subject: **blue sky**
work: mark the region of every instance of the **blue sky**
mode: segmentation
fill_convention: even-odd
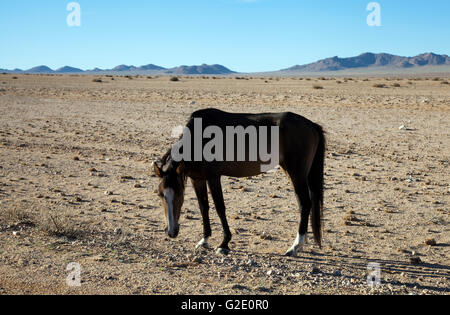
[[[382,26],[370,28],[365,21],[370,12],[365,9],[370,0],[196,0],[129,0],[125,1],[83,0],[76,1],[81,5],[81,27],[69,27],[66,22],[68,0],[1,0],[0,5],[0,68],[20,68],[24,69],[43,64],[56,68],[66,65],[87,69],[95,67],[110,68],[120,64],[132,64],[137,66],[151,63],[166,67],[207,63],[220,63],[236,71],[245,72],[276,70],[337,55],[341,57],[354,56],[364,52],[384,52],[406,56],[411,56],[426,52],[450,54],[450,0],[379,0]]]

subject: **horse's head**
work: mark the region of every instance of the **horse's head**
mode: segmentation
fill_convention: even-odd
[[[172,238],[177,238],[179,231],[179,220],[184,199],[185,182],[184,169],[184,163],[176,164],[167,162],[163,163],[158,161],[154,163],[154,172],[160,179],[160,183],[158,189],[158,193],[163,203],[166,221],[167,225],[165,231],[168,236]]]

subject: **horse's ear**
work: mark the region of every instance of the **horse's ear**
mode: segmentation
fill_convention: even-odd
[[[153,166],[155,174],[159,177],[161,178],[163,177],[162,174],[162,170],[160,166],[159,167],[158,162],[153,162]]]
[[[178,175],[184,175],[185,171],[185,166],[183,162],[177,167],[176,171]]]

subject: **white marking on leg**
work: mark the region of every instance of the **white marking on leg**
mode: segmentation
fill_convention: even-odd
[[[293,255],[291,256],[295,256],[299,253],[298,252],[303,250],[303,245],[305,242],[305,235],[300,235],[300,233],[298,233],[296,238],[293,244],[287,253],[289,253]]]
[[[167,203],[168,209],[168,233],[170,234],[174,233],[175,226],[174,217],[173,205],[174,197],[174,190],[170,188],[166,188],[163,193]]]
[[[198,249],[202,247],[204,248],[208,248],[209,246],[208,242],[208,238],[206,238],[208,237],[204,238],[199,242],[197,244],[195,248]]]

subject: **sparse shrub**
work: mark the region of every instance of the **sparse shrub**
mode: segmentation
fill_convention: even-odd
[[[172,82],[176,82],[180,81],[178,77],[171,77],[170,80]]]
[[[55,211],[47,210],[46,211],[42,210],[38,219],[39,225],[40,230],[46,233],[51,236],[62,237],[66,237],[72,239],[76,238],[79,234],[75,226],[67,214],[61,214]]]
[[[447,81],[442,81],[441,84],[445,84],[447,85],[450,83]]]
[[[376,83],[378,84],[374,84],[373,87],[378,88],[385,88],[386,86],[387,85],[380,83]]]
[[[17,76],[13,76],[13,77],[11,78],[15,80],[19,78]]]
[[[16,206],[12,206],[14,207],[7,207],[0,212],[0,218],[3,223],[11,225],[24,225],[22,224],[30,225],[34,225],[32,222],[32,218],[30,213],[25,210],[24,208]]]
[[[38,212],[24,209],[23,207],[13,206],[14,207],[7,208],[0,212],[0,222],[15,226],[26,226],[36,228],[42,232],[46,233],[47,235],[59,237],[66,237],[72,239],[76,238],[81,235],[81,231],[76,226],[67,212],[63,212],[41,208]]]
[[[102,83],[102,80],[97,78],[95,79],[93,79],[92,82],[98,83]]]
[[[391,85],[394,87],[400,87],[402,86],[398,83],[395,83]]]
[[[313,85],[313,89],[323,89],[323,86],[317,85]]]

